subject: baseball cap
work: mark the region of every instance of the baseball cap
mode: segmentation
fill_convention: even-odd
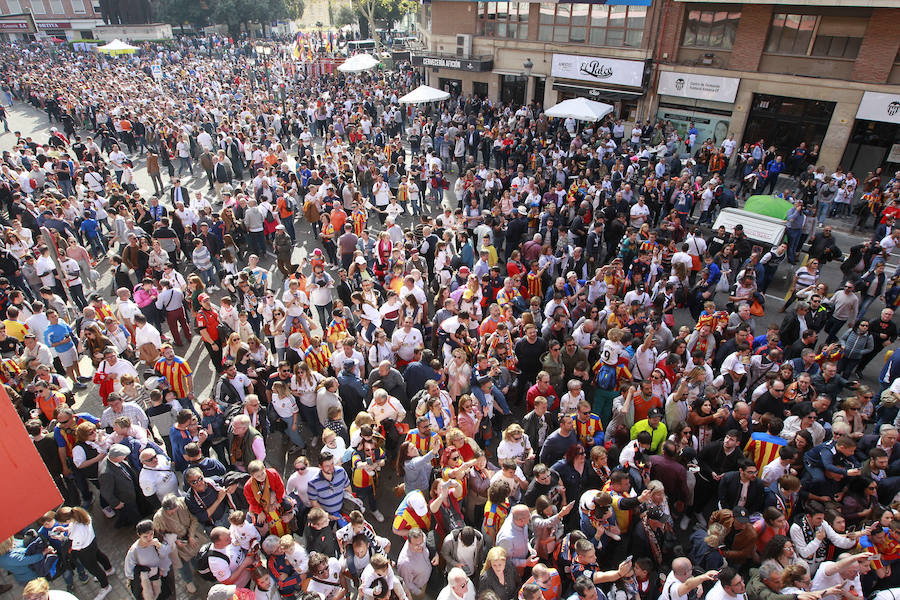
[[[648,418],[659,418],[663,417],[663,412],[660,408],[656,407],[652,407],[648,413]]]
[[[417,490],[410,495],[407,502],[410,509],[414,511],[418,515],[423,517],[428,514],[428,505],[421,491]]]
[[[207,294],[205,293],[198,295],[198,301],[201,302],[208,301],[211,297]]]
[[[732,510],[735,521],[741,523],[749,523],[750,519],[747,510],[742,506],[737,506]]]
[[[130,455],[130,448],[122,444],[113,444],[110,448],[107,455],[111,458],[117,458],[126,457]]]

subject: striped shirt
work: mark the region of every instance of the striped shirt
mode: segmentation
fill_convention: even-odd
[[[574,420],[576,436],[582,444],[587,445],[600,442],[596,438],[597,434],[603,432],[603,426],[600,417],[594,413],[590,413],[586,422],[582,422],[578,417]]]
[[[179,399],[186,398],[190,390],[188,382],[192,372],[190,365],[182,358],[175,356],[172,362],[168,362],[165,358],[160,358],[155,365],[155,370],[166,379],[169,386],[176,394]]]
[[[317,348],[310,345],[305,352],[305,360],[309,368],[322,374],[326,374],[330,363],[331,352],[326,343],[321,343]]]
[[[335,466],[333,475],[330,482],[321,471],[315,478],[311,479],[308,485],[308,495],[310,502],[316,501],[321,508],[330,514],[336,515],[340,513],[342,508],[345,488],[350,484],[349,478],[343,467]]]
[[[796,280],[795,290],[799,290],[815,284],[819,279],[819,271],[814,274],[810,273],[807,267],[801,267],[796,272],[797,282]]]

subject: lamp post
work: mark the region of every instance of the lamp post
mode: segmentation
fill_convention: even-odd
[[[272,47],[265,45],[258,45],[254,47],[257,55],[262,55],[263,57],[265,68],[265,74],[267,93],[271,99],[272,94],[268,59],[272,52]]]

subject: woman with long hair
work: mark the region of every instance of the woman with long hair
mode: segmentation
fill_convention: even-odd
[[[298,407],[302,419],[314,434],[310,445],[315,445],[322,430],[321,424],[319,424],[316,402],[318,386],[326,378],[316,371],[310,368],[306,362],[301,362],[294,366],[294,372],[291,382],[291,388],[298,401]]]
[[[91,359],[94,368],[97,368],[103,360],[104,349],[108,346],[113,346],[112,342],[101,331],[99,327],[95,322],[84,328],[84,348],[85,352]]]
[[[492,591],[501,599],[516,598],[521,583],[521,580],[515,567],[507,557],[507,552],[502,546],[495,546],[488,551],[480,576],[478,589],[481,594],[486,590]]]
[[[101,587],[99,593],[95,596],[95,600],[101,600],[111,591],[108,576],[113,574],[113,569],[110,561],[103,551],[99,549],[90,514],[84,509],[80,507],[70,507],[64,506],[57,511],[56,518],[59,530],[67,533],[71,546],[71,557],[81,563],[89,573],[96,577]]]
[[[440,446],[440,441],[438,437],[434,436],[428,451],[423,456],[412,442],[405,441],[400,445],[395,463],[398,478],[402,479],[405,490],[426,489],[431,473],[433,459]]]

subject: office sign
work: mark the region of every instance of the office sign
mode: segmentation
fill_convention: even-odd
[[[861,119],[900,124],[900,95],[866,91],[863,96],[856,117],[857,119]]]
[[[449,56],[417,54],[412,54],[411,59],[412,65],[417,66],[451,69],[456,70],[474,72],[484,72],[492,70],[493,66],[493,59],[472,59],[460,58]]]
[[[740,82],[739,78],[712,76],[662,71],[659,74],[658,93],[673,96],[730,103],[734,102]]]
[[[561,54],[553,54],[552,60],[551,77],[562,78],[598,83],[618,85],[638,88],[642,86],[644,62],[589,56]]]

